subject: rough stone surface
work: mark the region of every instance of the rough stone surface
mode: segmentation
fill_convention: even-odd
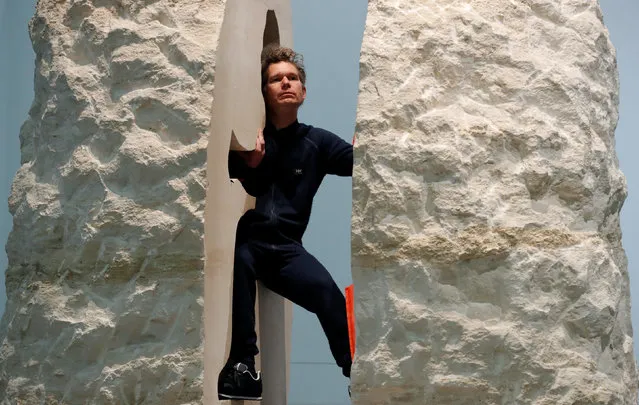
[[[202,402],[203,218],[206,183],[206,149],[212,99],[215,48],[224,11],[224,1],[122,0],[39,0],[30,30],[36,54],[35,101],[20,134],[22,165],[15,179],[9,203],[15,222],[7,247],[9,262],[6,278],[8,304],[0,328],[0,403],[185,404]]]
[[[409,1],[371,0],[362,50],[352,233],[358,339],[353,384],[355,404],[637,404],[637,376],[633,350],[627,263],[621,243],[619,212],[626,195],[625,180],[618,167],[613,136],[618,117],[618,80],[615,55],[596,0],[473,0]]]

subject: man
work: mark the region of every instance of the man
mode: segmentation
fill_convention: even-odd
[[[255,325],[255,312],[256,280],[260,280],[266,287],[317,315],[328,340],[333,357],[345,376],[350,377],[351,363],[345,297],[323,265],[304,249],[301,241],[309,220],[313,199],[325,175],[351,176],[353,165],[353,146],[330,132],[297,122],[298,110],[306,98],[306,74],[299,55],[290,49],[277,47],[266,49],[262,56],[262,91],[265,102],[267,121],[264,131],[259,131],[254,150],[229,153],[229,171],[231,178],[239,179],[247,193],[256,197],[255,209],[247,211],[240,220],[237,227],[235,251],[232,312],[232,340],[229,358],[218,378],[218,394],[220,399],[261,400],[262,385],[261,374],[255,371],[254,358],[258,353]]]

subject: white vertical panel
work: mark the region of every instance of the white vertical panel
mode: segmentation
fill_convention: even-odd
[[[280,45],[292,47],[292,24],[289,0],[240,0],[227,3],[216,55],[215,87],[207,161],[208,185],[205,220],[206,277],[205,286],[205,404],[218,404],[216,383],[218,374],[227,357],[230,344],[230,325],[232,280],[235,234],[238,219],[246,209],[252,206],[253,199],[248,197],[238,182],[231,183],[228,174],[228,153],[233,133],[243,148],[253,149],[258,128],[264,124],[264,109],[260,86],[260,59],[268,10],[274,10],[278,21]],[[259,323],[269,325],[267,334],[259,334],[261,356],[256,359],[263,372],[265,385],[262,404],[267,405],[287,405],[288,360],[290,349],[291,315],[290,303],[260,287],[258,301]]]

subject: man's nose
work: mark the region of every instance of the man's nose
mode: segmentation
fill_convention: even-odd
[[[287,79],[289,78],[284,77],[282,80],[282,85],[285,86],[289,86],[290,84],[289,80]]]

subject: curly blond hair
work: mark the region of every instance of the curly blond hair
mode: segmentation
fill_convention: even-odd
[[[301,84],[305,86],[306,80],[306,72],[304,66],[302,55],[289,48],[276,45],[272,45],[264,48],[261,57],[261,87],[263,93],[268,80],[268,76],[267,72],[270,65],[275,63],[284,62],[288,62],[294,65],[299,72]]]

